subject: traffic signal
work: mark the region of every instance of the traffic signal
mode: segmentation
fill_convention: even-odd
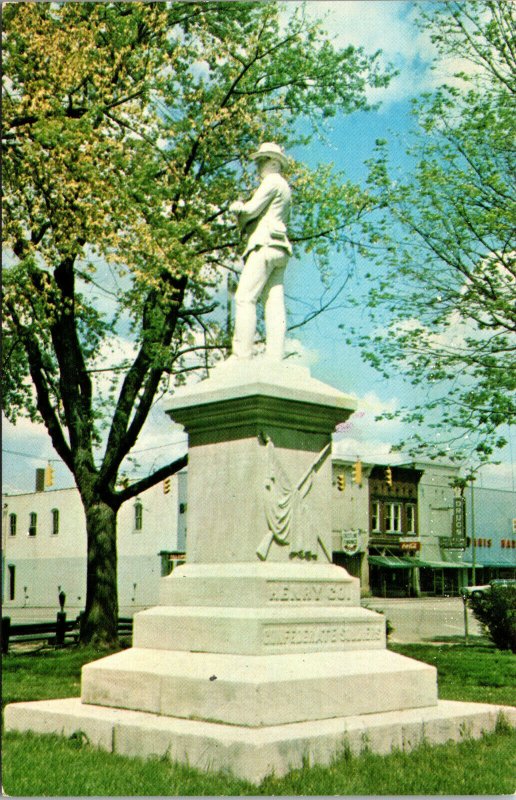
[[[49,462],[45,469],[44,479],[44,483],[45,487],[49,487],[53,485],[54,481],[54,469]]]
[[[392,479],[392,471],[390,467],[391,466],[387,466],[385,472],[385,479],[388,486],[391,487],[393,482]]]
[[[167,495],[170,491],[171,485],[171,479],[172,478],[168,477],[164,479],[163,484],[163,493]]]
[[[337,477],[337,487],[339,491],[344,491],[346,483],[345,475],[340,473]]]
[[[357,484],[362,484],[362,462],[358,459],[353,465],[353,482]]]

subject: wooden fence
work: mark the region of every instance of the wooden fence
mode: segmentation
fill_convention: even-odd
[[[11,624],[11,617],[2,617],[1,636],[1,645],[2,653],[8,654],[10,643],[16,643],[45,641],[49,644],[59,647],[69,644],[78,643],[79,637],[81,615],[72,620],[66,620],[66,612],[58,612],[55,621],[51,622],[19,623]],[[133,621],[131,617],[120,617],[118,621],[118,635],[128,636],[132,635]]]

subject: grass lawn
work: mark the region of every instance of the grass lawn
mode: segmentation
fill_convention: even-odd
[[[2,694],[2,708],[8,703],[44,699],[55,699],[80,695],[80,685],[81,669],[83,665],[99,658],[105,655],[91,648],[70,647],[63,649],[51,649],[46,647],[42,649],[10,653],[2,658],[3,685]]]
[[[403,655],[431,664],[438,669],[439,699],[458,700],[516,706],[516,656],[509,651],[496,650],[492,645],[481,645],[477,644],[469,646],[459,645],[391,644],[388,648]]]
[[[513,794],[515,787],[516,734],[501,724],[496,732],[476,741],[471,740],[432,747],[424,745],[409,753],[394,752],[385,757],[366,752],[356,757],[344,750],[331,766],[304,767],[280,779],[269,777],[257,786],[221,773],[205,773],[164,760],[143,761],[102,752],[77,739],[9,733],[3,737],[3,787],[9,795],[38,796],[111,796],[332,795]],[[439,693],[442,698],[516,705],[515,680],[516,656],[482,645],[397,645],[390,646],[394,651],[436,665],[439,673]],[[88,649],[75,649],[47,650],[32,654],[11,654],[3,659],[3,702],[79,695],[81,665],[105,654]]]

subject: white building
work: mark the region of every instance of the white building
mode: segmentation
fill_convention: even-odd
[[[2,590],[3,614],[16,619],[52,619],[59,607],[58,595],[61,590],[66,594],[66,610],[70,618],[84,609],[86,588],[86,531],[84,511],[76,487],[3,496]],[[126,615],[158,603],[159,579],[170,572],[176,562],[183,560],[186,542],[186,471],[172,476],[167,494],[162,482],[122,506],[118,515],[118,584],[120,615]]]

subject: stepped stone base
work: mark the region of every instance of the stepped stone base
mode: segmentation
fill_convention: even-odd
[[[160,606],[211,606],[245,608],[325,607],[360,606],[360,584],[358,579],[351,576],[343,568],[327,563],[298,563],[294,562],[216,563],[205,564],[188,563],[176,568],[171,575],[162,579],[160,586]]]
[[[134,619],[133,644],[137,648],[258,655],[368,649],[380,649],[385,647],[385,623],[383,617],[374,612],[360,608],[326,608],[242,609],[222,607],[166,607],[158,606],[139,613]]]
[[[207,653],[192,653],[133,648],[89,664],[82,669],[82,703],[138,710],[170,716],[256,727],[433,705],[437,703],[436,671],[433,667],[388,651],[357,651],[345,653],[323,652],[299,655],[253,656]]]
[[[88,738],[90,743],[108,751],[135,757],[167,756],[172,760],[205,770],[230,770],[234,775],[256,783],[271,773],[280,776],[301,765],[305,759],[310,763],[327,764],[347,746],[356,754],[366,747],[374,752],[387,753],[394,748],[410,750],[423,741],[435,744],[471,737],[476,738],[493,729],[501,712],[511,724],[516,725],[516,708],[449,701],[440,701],[432,707],[352,716],[255,728],[168,717],[142,712],[82,704],[79,698],[19,703],[5,708],[5,729],[23,732],[52,733],[69,736],[81,730]]]

